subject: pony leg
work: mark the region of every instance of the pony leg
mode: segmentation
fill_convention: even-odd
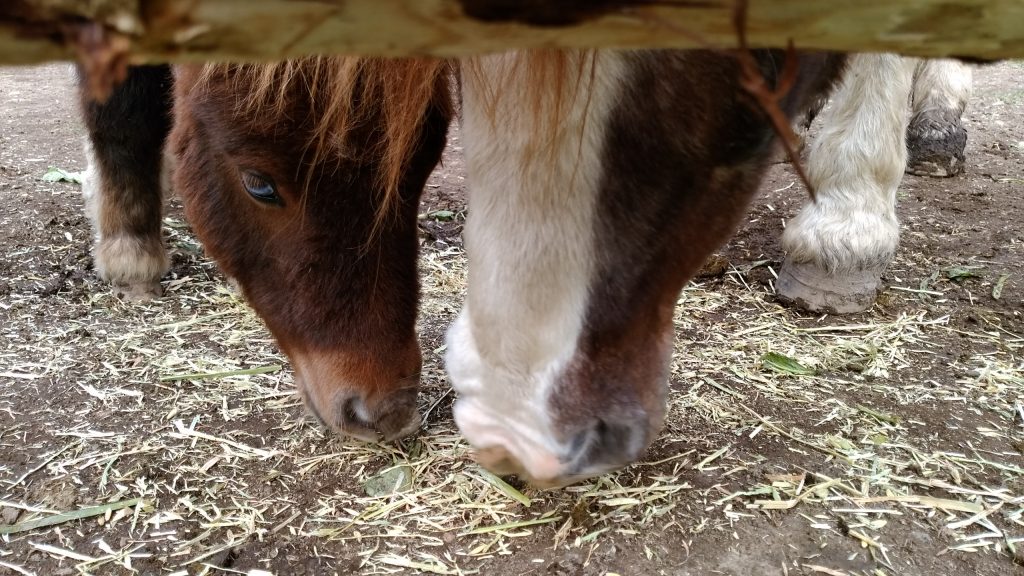
[[[810,130],[815,120],[827,104],[829,100],[827,95],[820,95],[813,100],[807,111],[797,118],[799,119],[792,123],[792,129],[798,140],[798,146],[797,153],[802,153],[806,146],[809,139]],[[783,160],[788,162],[790,159],[785,156],[785,150],[780,150]]]
[[[85,149],[88,164],[83,185],[87,213],[94,227],[94,265],[99,277],[113,284],[116,292],[130,300],[146,300],[161,295],[160,278],[169,270],[169,261],[161,235],[162,190],[167,183],[163,167],[163,149],[170,127],[171,72],[168,66],[131,67],[126,79],[105,102],[99,102],[89,94],[83,70],[79,69],[80,95],[83,117],[89,134]]]
[[[850,313],[868,309],[877,295],[881,274],[893,257],[898,243],[898,224],[895,212],[895,198],[907,161],[905,137],[914,61],[891,55],[857,55],[851,59],[848,70],[833,99],[832,104],[823,114],[821,135],[812,143],[808,165],[808,176],[816,191],[816,202],[809,202],[787,226],[781,241],[787,255],[780,272],[777,288],[780,298],[807,310]]]
[[[972,91],[972,69],[967,65],[956,60],[936,59],[920,61],[915,72],[913,92],[913,111],[907,135],[909,158],[907,172],[916,175],[938,177],[952,177],[964,171],[967,134],[961,119]]]

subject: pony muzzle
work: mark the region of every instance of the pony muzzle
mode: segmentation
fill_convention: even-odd
[[[498,475],[515,474],[537,488],[552,488],[564,486],[619,469],[639,459],[653,438],[651,420],[633,410],[624,418],[599,418],[573,427],[571,432],[556,434],[539,422],[529,423],[511,420],[465,397],[457,401],[454,409],[455,419],[462,433],[474,448],[473,457],[481,466]]]
[[[393,441],[418,431],[422,421],[417,409],[419,374],[419,364],[402,375],[393,375],[384,370],[350,370],[350,363],[323,362],[304,356],[291,355],[295,370],[296,386],[308,410],[323,424],[340,435],[367,442]]]

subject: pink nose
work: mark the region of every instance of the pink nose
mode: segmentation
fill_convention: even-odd
[[[474,459],[487,469],[499,475],[514,474],[526,480],[533,486],[544,488],[563,486],[618,469],[631,463],[640,457],[660,426],[660,418],[655,426],[644,410],[637,408],[616,413],[615,418],[596,419],[580,426],[558,439],[513,419],[497,417],[489,410],[464,397],[458,400],[454,411],[458,425],[467,438],[476,448]]]

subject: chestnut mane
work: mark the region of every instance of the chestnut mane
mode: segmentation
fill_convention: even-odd
[[[593,86],[596,80],[597,61],[601,56],[597,50],[572,50],[538,49],[518,52],[515,56],[505,61],[500,75],[487,74],[488,56],[467,58],[462,61],[460,71],[464,78],[470,79],[479,92],[484,115],[494,131],[502,120],[498,113],[500,101],[506,95],[519,93],[518,101],[526,103],[521,113],[528,119],[531,142],[524,158],[527,163],[539,158],[549,158],[553,176],[560,138],[565,132],[565,117],[575,105],[582,103],[586,122],[586,109],[590,107]],[[584,129],[576,131],[576,161],[573,167],[573,181],[578,176],[583,150]]]
[[[305,165],[316,165],[333,155],[379,162],[378,205],[374,225],[374,236],[385,226],[394,209],[408,160],[415,152],[423,122],[431,105],[454,114],[452,83],[457,72],[482,78],[484,62],[475,57],[456,62],[432,58],[405,58],[401,59],[343,56],[314,56],[274,63],[210,64],[203,66],[198,82],[227,82],[233,94],[244,95],[237,98],[235,114],[268,127],[293,113],[297,97],[314,112]],[[529,108],[523,112],[531,116],[537,138],[534,153],[545,154],[554,143],[561,117],[577,98],[589,98],[586,87],[593,79],[596,51],[531,50],[520,53],[505,79],[485,85],[484,97],[492,123],[499,120],[492,114],[504,92],[527,89],[531,94]],[[381,135],[368,150],[363,142],[350,142],[348,136],[356,128],[371,126]],[[312,171],[306,172],[304,185],[309,187]]]
[[[538,49],[520,52],[499,81],[488,81],[484,71],[486,57],[467,58],[461,62],[461,74],[472,75],[483,91],[484,110],[489,121],[495,125],[499,120],[496,115],[497,105],[503,94],[525,89],[529,91],[528,108],[523,112],[528,114],[533,125],[532,132],[537,138],[536,154],[547,152],[565,114],[577,99],[584,98],[589,106],[589,88],[593,81],[599,52],[592,50],[573,50]]]
[[[415,153],[424,120],[431,105],[451,113],[453,107],[451,89],[452,68],[446,60],[427,58],[392,59],[342,56],[315,56],[267,64],[208,64],[202,68],[199,82],[209,82],[214,78],[229,82],[234,94],[246,95],[237,100],[236,114],[251,121],[273,126],[280,119],[293,115],[296,98],[301,98],[313,115],[305,165],[318,165],[331,155],[380,162],[378,191],[380,199],[374,225],[375,234],[385,224],[398,200],[398,189],[403,177],[408,159]],[[364,142],[350,142],[348,136],[354,129],[370,126],[380,135],[368,150]],[[304,186],[309,186],[313,171],[307,171]]]

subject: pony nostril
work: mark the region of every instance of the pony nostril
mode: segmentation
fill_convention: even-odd
[[[360,394],[339,398],[336,407],[337,427],[341,432],[365,441],[391,441],[408,435],[417,430],[422,422],[416,408],[416,389],[398,391],[382,401],[376,410],[370,408]]]
[[[398,371],[384,370],[374,365],[356,372],[343,362],[348,356],[315,356],[291,353],[296,371],[295,384],[309,412],[334,432],[344,437],[352,437],[366,442],[391,441],[418,431],[421,421],[417,411],[417,395],[419,380],[419,348],[414,346],[410,353],[412,367]],[[358,373],[362,378],[351,378]]]
[[[641,418],[631,421],[616,421],[598,420],[575,435],[569,445],[569,460],[566,465],[571,475],[591,476],[616,469],[637,459],[648,444],[649,429],[647,419]]]
[[[409,387],[398,390],[387,397],[384,404],[385,408],[374,415],[374,425],[386,441],[394,440],[411,434],[419,429],[422,421],[417,409],[417,402],[418,396],[416,387]]]
[[[372,442],[379,440],[380,436],[373,425],[364,401],[357,395],[347,395],[338,397],[330,414],[333,418],[325,419],[313,407],[313,412],[336,431],[346,436],[350,436],[363,441]]]
[[[342,419],[344,422],[357,424],[364,427],[372,427],[371,416],[362,398],[358,396],[351,396],[342,400],[342,409],[341,407]]]
[[[573,455],[577,459],[590,453],[592,448],[593,443],[597,440],[598,435],[601,434],[604,427],[604,422],[599,420],[595,425],[584,429],[577,433],[573,438],[569,447],[569,453]]]

